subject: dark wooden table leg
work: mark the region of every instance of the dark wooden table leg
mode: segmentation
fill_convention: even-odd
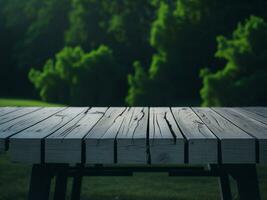
[[[44,165],[33,165],[32,170],[30,184],[29,192],[28,196],[28,200],[48,200],[49,198],[50,187],[52,176],[51,171],[48,166]]]
[[[54,196],[54,200],[65,200],[66,196],[67,185],[68,175],[68,165],[60,167],[57,169],[56,178],[56,183]]]
[[[71,200],[78,200],[80,199],[81,191],[82,179],[82,175],[80,174],[78,174],[74,176],[73,180],[72,189]]]
[[[216,164],[214,165],[208,165],[208,169],[212,171],[214,173],[218,174],[218,180],[220,188],[220,194],[221,200],[232,200],[232,198],[231,187],[229,178],[228,169],[222,165],[218,165]]]
[[[227,173],[223,171],[221,171],[220,174],[219,178],[220,192],[221,200],[232,200],[232,197],[231,190],[229,177]]]
[[[257,174],[256,166],[252,164],[248,164],[244,165],[233,165],[229,167],[229,172],[234,179],[236,180],[239,194],[239,199],[242,200],[259,200],[261,199],[260,196],[259,186]]]

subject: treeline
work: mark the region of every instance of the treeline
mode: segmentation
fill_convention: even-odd
[[[1,53],[0,66],[0,84],[1,96],[17,96],[31,98],[40,96],[43,100],[74,105],[152,105],[171,106],[190,104],[201,101],[203,105],[264,105],[267,101],[267,26],[264,20],[267,20],[267,2],[262,0],[159,0],[18,0],[0,0],[0,49]]]

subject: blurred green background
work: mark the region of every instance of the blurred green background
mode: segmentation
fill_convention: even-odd
[[[43,101],[77,106],[84,105],[91,105],[100,106],[111,105],[115,106],[126,105],[134,106],[139,105],[172,106],[187,105],[223,106],[267,105],[267,11],[267,0],[261,0],[111,0],[0,0],[0,97],[12,98],[39,99]]]
[[[193,106],[267,106],[267,0],[261,0],[65,0],[0,0],[0,106],[56,106],[61,105],[84,106]],[[83,187],[82,199],[162,199],[206,199],[219,199],[217,178],[170,178],[163,174],[140,174],[130,178],[113,177],[109,178],[86,178]],[[0,158],[0,199],[25,199],[29,180],[30,166],[11,164],[8,160],[8,155],[2,154]],[[258,167],[262,197],[267,200],[267,168]]]

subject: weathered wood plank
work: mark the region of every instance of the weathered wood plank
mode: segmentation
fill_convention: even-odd
[[[148,162],[148,148],[147,144],[148,132],[148,123],[149,111],[147,107],[131,107],[133,108],[128,108],[124,115],[125,117],[116,137],[117,147],[117,162],[124,164],[144,164]]]
[[[263,116],[253,112],[254,111],[250,111],[243,108],[234,108],[235,110],[236,111],[242,114],[247,116],[248,117],[260,122],[263,123],[267,125],[267,111],[266,113],[266,117]]]
[[[229,163],[256,163],[256,151],[255,153],[256,140],[245,132],[224,118],[214,111],[209,108],[192,108],[195,112],[213,133],[219,138],[221,145],[220,144],[221,152],[221,162],[226,164]]]
[[[83,112],[88,108],[81,108],[77,107],[75,108],[67,108],[53,115],[39,123],[21,132],[10,138],[10,148],[11,160],[15,162],[38,163],[42,162],[41,152],[45,150],[42,149],[42,145],[43,139],[56,131],[61,128],[77,116],[82,112]]]
[[[86,163],[95,164],[99,163],[103,164],[107,164],[114,163],[114,154],[115,156],[114,147],[114,143],[116,135],[118,132],[122,122],[123,118],[123,113],[125,112],[126,108],[122,107],[116,107],[118,108],[112,107],[114,108],[109,108],[99,122],[94,127],[94,128],[89,131],[85,138],[86,158]]]
[[[188,141],[188,162],[193,164],[216,163],[218,162],[218,144],[217,139],[214,135],[200,119],[192,110],[191,108],[179,107],[177,108],[172,108],[173,114],[183,134]]]
[[[33,113],[33,112],[42,109],[39,107],[25,107],[25,108],[17,110],[16,112],[12,112],[8,114],[4,115],[0,117],[0,125],[8,122],[18,118],[21,117],[25,116],[25,115]]]
[[[263,116],[263,117],[267,117],[267,107],[242,107],[242,108],[257,114]]]
[[[82,145],[83,147],[83,139],[86,135],[96,124],[101,118],[108,109],[105,107],[94,107],[81,114],[66,125],[45,139],[45,162],[48,163],[81,163],[83,158],[82,159],[82,155],[86,152],[82,152],[83,150]]]
[[[246,116],[238,112],[236,112],[234,108],[213,108],[213,110],[214,110],[222,116],[224,117],[243,130],[252,136],[256,138],[259,144],[259,155],[257,155],[259,158],[259,162],[262,163],[267,163],[267,125],[264,124]]]
[[[162,164],[160,163],[169,164],[179,164],[184,163],[184,139],[175,121],[171,112],[170,108],[165,107],[157,108],[150,108],[149,127],[149,145],[151,161],[152,164]]]
[[[0,116],[2,116],[16,111],[23,108],[19,107],[0,107]]]
[[[57,108],[53,107],[55,108],[45,108],[38,110],[37,111],[16,119],[0,125],[0,151],[3,151],[7,149],[9,141],[9,137],[10,137],[34,125],[40,122],[56,113],[65,108]]]
[[[255,163],[256,157],[262,164],[267,163],[267,108],[263,107],[227,108],[150,108],[136,107],[100,108],[94,107],[90,108],[13,108],[9,110],[0,107],[0,151],[6,150],[10,142],[11,160],[17,162],[40,163],[43,158],[46,163],[67,163],[72,164],[84,162],[88,164],[111,164],[115,163],[124,164],[146,164],[149,157],[152,164],[177,164],[187,162],[191,164],[211,164],[220,161],[225,164],[246,163]]]

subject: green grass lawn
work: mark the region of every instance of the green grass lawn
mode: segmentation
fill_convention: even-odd
[[[84,180],[82,190],[82,200],[104,200],[108,199],[115,200],[133,200],[137,199],[144,200],[192,200],[210,200],[219,199],[219,190],[217,178],[181,177],[168,177],[167,174],[161,173],[154,173],[150,174],[138,173],[131,177],[86,177]],[[0,154],[0,200],[21,200],[27,198],[27,194],[31,169],[29,165],[25,165],[10,163],[8,153]],[[0,106],[13,106],[17,105],[24,106],[47,106],[48,104],[37,101],[15,100],[8,101],[7,99],[0,99]],[[267,167],[258,167],[258,171],[262,198],[267,200]],[[71,189],[71,183],[69,183],[67,188]],[[234,187],[233,191],[236,193]]]
[[[7,106],[63,106],[59,104],[45,103],[47,102],[45,102],[34,100],[16,99],[0,98],[0,107]]]

